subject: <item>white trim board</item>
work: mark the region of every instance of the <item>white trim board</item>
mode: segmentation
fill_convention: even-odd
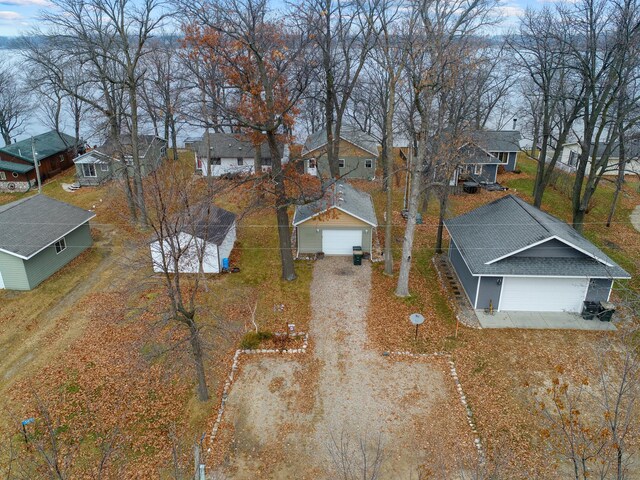
[[[377,224],[372,223],[352,213],[345,209],[335,205],[333,205],[317,213],[298,222],[294,222],[292,225],[296,227],[332,209],[337,209],[348,215],[353,217],[373,227],[377,227]]]

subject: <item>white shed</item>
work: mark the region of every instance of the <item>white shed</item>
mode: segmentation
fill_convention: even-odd
[[[176,262],[180,273],[219,273],[223,266],[223,259],[229,258],[236,239],[236,215],[228,211],[215,206],[210,206],[199,214],[199,219],[191,225],[186,224],[179,233],[163,240],[163,248],[159,239],[151,242],[150,247],[152,261],[154,272],[175,272]]]

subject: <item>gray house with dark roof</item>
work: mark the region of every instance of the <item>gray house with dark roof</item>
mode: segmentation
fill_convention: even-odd
[[[378,141],[372,136],[352,125],[342,125],[340,133],[339,160],[338,158],[340,174],[345,178],[367,179],[371,180],[375,178],[377,163],[377,159],[379,155],[378,146]],[[328,160],[326,152],[327,144],[327,137],[326,128],[310,135],[306,140],[302,150],[302,157],[304,161],[304,171],[308,174],[325,178],[330,178]]]
[[[371,196],[367,193],[356,189],[352,186],[345,182],[338,182],[327,189],[325,196],[318,201],[296,207],[293,222],[296,233],[297,250],[298,254],[313,254],[321,252],[327,255],[351,255],[353,246],[360,246],[364,252],[371,252],[372,246],[373,231],[377,226],[377,220]]]
[[[502,311],[580,312],[585,300],[596,301],[608,301],[614,279],[629,279],[629,274],[589,241],[564,222],[530,205],[514,195],[509,195],[463,215],[444,221],[450,236],[449,257],[471,305],[477,309],[490,308]]]
[[[133,165],[133,153],[130,135],[123,135],[118,139],[110,139],[102,145],[74,159],[78,183],[82,186],[93,186],[100,185],[114,178],[122,178],[126,172],[130,178],[134,176]],[[138,152],[141,171],[143,177],[156,170],[161,165],[167,154],[167,141],[153,135],[138,135]]]
[[[151,242],[150,247],[153,268],[155,272],[174,272],[177,267],[180,273],[218,273],[222,271],[224,260],[229,258],[236,239],[236,214],[211,204],[202,204],[194,207],[191,215],[185,217],[179,232],[170,238],[163,239],[162,246],[159,238]]]
[[[23,290],[31,290],[91,246],[92,242],[88,220],[95,217],[94,213],[51,198],[44,195],[39,194],[0,206],[0,289]]]
[[[515,130],[481,130],[472,133],[470,141],[459,149],[460,164],[455,170],[450,182],[451,185],[456,185],[461,177],[469,177],[481,183],[496,183],[498,169],[501,165],[507,172],[515,170],[517,162],[517,153],[520,149],[519,144],[521,137],[520,132]]]

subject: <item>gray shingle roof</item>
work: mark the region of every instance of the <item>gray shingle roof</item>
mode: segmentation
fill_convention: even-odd
[[[0,207],[0,249],[8,253],[27,259],[94,217],[94,213],[51,198],[42,194],[38,194],[4,205]]]
[[[123,134],[117,139],[109,139],[102,145],[95,150],[110,157],[116,158],[122,155],[132,155],[131,135]],[[166,140],[160,138],[153,135],[138,135],[138,148],[139,156],[144,156],[154,142],[158,142],[166,144]]]
[[[520,150],[520,144],[521,135],[519,131],[513,130],[481,130],[473,133],[472,136],[473,142],[489,152],[516,152]]]
[[[566,223],[530,205],[514,195],[509,195],[462,215],[445,221],[446,227],[473,274],[488,275],[530,275],[553,276],[579,276],[629,278],[628,274],[600,250]],[[516,252],[555,238],[570,245],[586,254],[580,258],[508,257]]]
[[[240,134],[235,134],[211,132],[209,135],[211,151],[210,158],[234,158],[238,157],[251,158],[255,157],[255,148],[252,142]],[[207,144],[205,134],[197,141],[191,141],[189,147],[195,151],[199,157],[204,158],[207,156]],[[265,141],[261,146],[260,154],[262,158],[270,158],[271,156],[268,145]]]
[[[236,220],[236,215],[233,213],[214,205],[208,205],[208,208],[201,206],[195,215],[195,233],[198,238],[205,239],[209,242],[217,245],[221,244],[230,229]]]
[[[64,152],[73,146],[75,142],[75,138],[62,132],[57,132],[53,130],[33,137],[33,142],[38,159],[43,159],[58,153]],[[29,138],[0,148],[0,158],[3,158],[3,153],[16,157],[29,162],[33,164],[32,145],[32,138]]]
[[[338,182],[333,186],[328,188],[324,197],[316,202],[297,206],[295,212],[292,224],[297,225],[314,216],[335,206],[346,212],[363,220],[373,226],[377,226],[377,220],[371,196],[367,193],[356,189],[346,182]]]
[[[358,127],[350,125],[342,125],[340,133],[341,138],[377,156],[378,154],[378,141],[372,136],[363,131]],[[326,144],[327,138],[326,129],[323,129],[310,135],[306,140],[303,149],[303,154],[314,150]]]

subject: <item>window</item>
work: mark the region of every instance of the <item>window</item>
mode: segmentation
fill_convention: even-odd
[[[374,162],[370,159],[366,159],[368,160],[365,160],[365,168],[372,168],[372,163]]]
[[[338,164],[339,168],[344,168],[345,166],[345,160],[343,159],[339,159]]]
[[[127,166],[132,166],[133,164],[133,158],[130,156],[126,156],[125,158],[125,162]]]
[[[65,162],[65,158],[64,155],[60,155],[59,158],[60,163],[64,163]]]
[[[474,175],[481,175],[482,173],[482,164],[475,164],[474,167]]]
[[[6,180],[6,173],[4,171],[0,171],[0,180]]]
[[[262,157],[261,162],[262,165],[265,166],[271,166],[272,164],[271,158],[267,157]]]
[[[81,164],[82,166],[82,172],[84,177],[97,177],[96,172],[95,165],[93,164]]]
[[[62,238],[54,243],[55,250],[57,255],[66,249],[66,242],[64,237],[62,237]]]
[[[571,166],[576,166],[577,164],[578,156],[577,152],[573,151],[571,151],[569,156],[569,160],[568,165]]]
[[[243,157],[237,157],[237,165],[240,166],[244,165],[244,161]]]
[[[100,163],[101,166],[100,170],[103,172],[108,172],[109,170],[109,165],[106,163]]]
[[[164,156],[165,158],[167,150],[166,146],[162,146],[160,150],[160,154],[163,158]]]
[[[213,165],[221,165],[221,158],[219,157],[214,157],[210,159],[210,164]]]
[[[315,158],[311,158],[310,160],[309,158],[309,168],[316,168],[316,160]]]
[[[16,172],[12,172],[12,177],[14,178],[18,178],[19,174]]]

